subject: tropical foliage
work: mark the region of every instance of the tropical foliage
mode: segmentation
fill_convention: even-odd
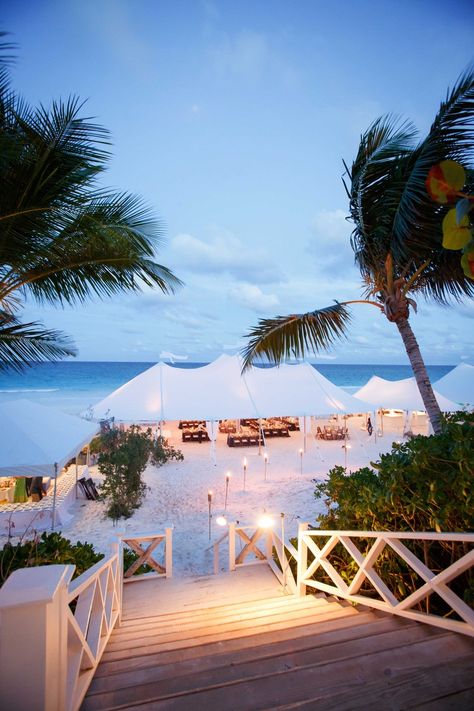
[[[9,540],[0,552],[0,585],[2,585],[11,573],[20,568],[57,564],[68,564],[75,565],[74,577],[80,575],[104,557],[103,554],[97,553],[91,544],[78,542],[74,544],[57,532],[45,533],[25,541],[21,540],[15,544]]]
[[[180,461],[184,461],[184,456],[181,450],[175,448],[163,437],[159,436],[152,444],[151,453],[151,462],[156,466],[162,466],[170,460]]]
[[[451,207],[444,217],[442,225],[443,233],[443,248],[462,252],[461,265],[467,278],[474,279],[474,227],[473,223],[474,209],[474,196],[460,191],[466,183],[466,172],[463,166],[455,161],[449,160],[434,166],[429,172],[426,185],[430,196],[437,202],[444,204],[451,204],[456,203],[455,207]]]
[[[103,483],[99,486],[100,498],[106,502],[106,515],[115,520],[122,518],[129,518],[142,504],[147,488],[142,479],[142,474],[146,468],[152,447],[151,430],[145,433],[140,432],[139,428],[132,426],[129,430],[125,431],[114,429],[102,434],[102,451],[99,456],[98,465],[99,470],[104,477]]]
[[[30,361],[55,359],[76,354],[71,340],[63,334],[46,328],[40,323],[23,323],[19,315],[27,297],[40,304],[73,305],[92,297],[109,297],[121,292],[136,292],[145,287],[157,288],[165,293],[172,292],[180,283],[171,271],[155,261],[164,234],[161,225],[139,197],[102,188],[99,182],[108,162],[109,133],[89,118],[82,116],[83,104],[76,98],[54,102],[50,108],[29,106],[10,87],[9,64],[11,45],[3,41],[0,47],[0,367],[7,365],[19,369]]]
[[[426,137],[420,141],[412,123],[399,121],[389,116],[377,119],[362,136],[356,157],[350,168],[346,166],[350,217],[354,226],[350,242],[362,279],[362,297],[305,313],[264,319],[248,334],[249,342],[243,353],[245,369],[261,356],[278,363],[287,357],[301,357],[327,348],[348,333],[352,304],[363,303],[374,308],[396,326],[401,336],[428,414],[435,431],[440,431],[440,410],[433,393],[419,347],[409,322],[410,308],[416,309],[415,296],[429,298],[442,305],[474,295],[474,282],[466,276],[456,254],[442,247],[442,222],[447,208],[433,202],[427,193],[425,183],[430,169],[447,158],[470,166],[474,141],[474,68],[463,74],[440,108]],[[467,181],[472,183],[472,173],[468,172]]]
[[[317,516],[317,527],[321,529],[346,530],[465,532],[474,531],[474,495],[472,488],[474,473],[474,413],[458,412],[443,418],[441,433],[430,437],[417,436],[402,444],[394,444],[391,452],[381,455],[381,460],[348,475],[342,467],[335,467],[330,471],[327,481],[316,483],[315,496],[326,503],[326,512]],[[404,562],[387,550],[380,559],[377,570],[389,587],[403,596],[413,591],[418,583]],[[417,556],[433,571],[440,570],[465,552],[462,544],[440,542],[418,542],[408,544]],[[338,559],[337,568],[344,580],[351,581],[357,571],[357,566],[341,545],[334,553]],[[452,583],[468,603],[474,603],[474,574],[465,573]],[[362,541],[362,552],[367,551],[373,540]]]

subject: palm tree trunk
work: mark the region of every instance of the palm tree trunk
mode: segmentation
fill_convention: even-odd
[[[441,410],[436,400],[428,374],[416,339],[408,320],[403,318],[396,321],[396,324],[399,331],[407,352],[424,406],[432,426],[435,433],[439,434],[441,430]]]

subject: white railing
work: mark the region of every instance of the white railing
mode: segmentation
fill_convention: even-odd
[[[2,707],[11,711],[77,711],[91,681],[113,628],[120,616],[121,593],[120,553],[117,549],[111,556],[102,560],[73,581],[74,565],[56,565],[19,569],[8,578],[0,592],[0,667],[2,671],[1,698]]]
[[[143,564],[149,565],[159,576],[172,574],[172,554],[171,529],[166,529],[165,534],[149,534],[115,537],[110,555],[73,580],[74,565],[53,565],[19,569],[11,575],[0,590],[0,666],[1,672],[0,707],[13,711],[78,711],[115,625],[120,623],[122,606],[123,578],[123,545],[129,546],[140,556],[126,572],[130,576]],[[164,540],[164,564],[159,563],[152,555]],[[147,575],[134,577],[140,580]]]
[[[300,528],[298,539],[298,564],[297,587],[299,595],[304,595],[308,587],[387,612],[454,631],[474,636],[474,611],[449,585],[456,577],[474,568],[474,533],[396,533],[386,532],[306,530],[303,524]],[[382,579],[375,568],[383,553],[398,557],[411,572],[414,578],[422,581],[415,590],[405,597],[398,591],[394,592]],[[457,543],[464,544],[462,555],[442,570],[433,571],[408,548],[404,541],[422,542],[426,553],[431,541],[443,544]],[[335,548],[340,544],[356,564],[358,569],[351,581],[344,580],[337,568]],[[425,604],[428,611],[413,609],[436,593],[460,619],[452,619],[448,616],[439,616],[429,612],[429,605]],[[363,554],[353,540],[365,539],[370,541]],[[364,582],[369,585],[375,597],[361,591]],[[328,582],[314,579],[314,575],[322,572]],[[313,559],[308,564],[308,555]]]
[[[228,540],[228,570],[232,571],[248,565],[263,564],[268,565],[282,585],[285,591],[296,593],[296,581],[290,563],[291,558],[297,561],[297,551],[291,543],[283,543],[281,537],[270,527],[240,526],[232,522],[225,533],[207,549],[213,549],[214,557],[214,573],[219,574],[219,566],[220,546]],[[240,542],[240,551],[236,553],[236,542]],[[277,563],[274,558],[274,551],[276,557]]]
[[[120,616],[121,608],[121,580],[120,555],[118,551],[113,555],[99,562],[69,584],[67,600],[68,639],[67,648],[67,711],[77,711],[89,686],[111,633]]]
[[[168,578],[172,577],[172,528],[166,528],[164,533],[151,533],[127,535],[121,534],[120,537],[121,543],[131,549],[138,557],[124,573],[124,582],[131,582],[143,579],[144,576],[151,577],[164,577]],[[149,566],[153,572],[135,575],[136,571],[143,565]],[[160,561],[155,556],[162,543],[164,544]]]

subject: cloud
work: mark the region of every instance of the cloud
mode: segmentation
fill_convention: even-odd
[[[232,37],[225,37],[212,53],[214,64],[219,73],[238,75],[253,78],[262,74],[271,57],[267,39],[265,35],[251,30],[245,30]]]
[[[357,271],[354,265],[354,254],[350,244],[350,235],[352,231],[352,224],[346,220],[346,212],[339,209],[331,211],[323,210],[318,213],[312,222],[311,227],[312,237],[307,249],[315,259],[317,268],[325,273],[340,274],[350,271]]]
[[[231,234],[221,234],[214,238],[208,243],[189,234],[180,233],[171,240],[170,246],[172,257],[180,271],[186,269],[192,272],[220,274],[226,272],[237,279],[244,281],[255,281],[261,283],[283,281],[283,276],[279,268],[272,263],[265,251],[257,247],[250,250],[244,246],[240,240]]]
[[[258,313],[265,312],[275,307],[279,304],[279,300],[277,296],[273,294],[264,294],[258,286],[250,283],[240,283],[229,289],[229,297],[235,302],[242,306]]]

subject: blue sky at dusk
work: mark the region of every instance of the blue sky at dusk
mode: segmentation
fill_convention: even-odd
[[[13,70],[13,87],[34,105],[75,94],[87,100],[84,112],[112,131],[113,156],[102,184],[142,195],[166,225],[167,238],[158,258],[186,283],[174,297],[152,292],[90,302],[79,308],[54,309],[29,303],[24,316],[72,333],[82,360],[157,360],[163,350],[205,361],[243,345],[242,336],[263,317],[309,310],[360,295],[360,281],[349,244],[348,204],[342,183],[343,161],[352,162],[361,133],[381,114],[391,113],[410,118],[424,134],[447,90],[472,59],[474,3],[404,0],[319,2],[280,0],[226,2],[190,0],[12,0],[3,2],[0,23],[18,45],[18,61]],[[470,301],[450,309],[419,301],[419,313],[411,319],[426,362],[436,364],[474,363],[474,304]],[[343,363],[407,363],[398,331],[369,306],[356,309],[349,339],[313,361]]]

